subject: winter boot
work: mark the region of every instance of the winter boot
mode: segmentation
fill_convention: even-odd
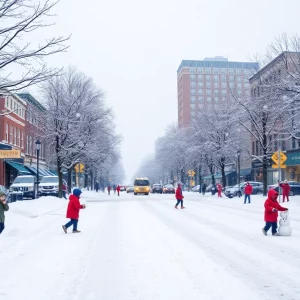
[[[82,231],[77,230],[73,230],[73,233],[80,233]]]
[[[182,205],[181,209],[185,209],[184,205],[183,207]]]
[[[177,209],[179,208],[175,205],[175,207],[173,208]]]
[[[67,227],[64,225],[62,225],[63,230],[67,235]]]
[[[267,235],[267,233],[263,227],[262,230],[262,231],[264,235]]]
[[[277,233],[272,233],[273,236],[278,236],[280,235],[276,232]]]

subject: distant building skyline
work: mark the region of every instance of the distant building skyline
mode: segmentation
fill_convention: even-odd
[[[187,127],[193,119],[197,117],[197,112],[202,109],[205,109],[205,105],[215,105],[222,104],[230,98],[230,93],[233,89],[239,96],[244,95],[250,95],[250,90],[249,77],[259,70],[259,63],[228,61],[228,58],[221,56],[217,56],[215,57],[205,58],[202,60],[182,60],[182,61],[177,71],[177,87],[178,109],[178,121],[179,127]]]

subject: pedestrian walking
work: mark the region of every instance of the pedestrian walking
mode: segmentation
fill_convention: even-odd
[[[96,180],[95,187],[95,189],[98,194],[99,188],[99,184]]]
[[[111,187],[109,186],[107,187],[108,195],[110,195]]]
[[[182,209],[186,208],[183,205],[183,201],[184,197],[182,191],[182,183],[178,183],[178,186],[176,190],[175,196],[177,200],[177,202],[175,206],[175,209],[178,209],[178,205],[181,204],[181,209]]]
[[[5,211],[8,211],[9,209],[9,207],[6,200],[6,196],[5,192],[0,190],[0,234],[2,233],[5,227]]]
[[[120,185],[117,185],[116,190],[119,197],[120,194]]]
[[[67,195],[68,189],[67,188],[67,184],[65,180],[63,180],[62,187],[62,192],[63,196],[67,201]]]
[[[113,187],[114,195],[116,192],[116,185],[114,183]]]
[[[70,219],[70,221],[64,225],[62,225],[62,227],[65,233],[67,233],[67,229],[71,226],[73,225],[73,233],[79,233],[81,232],[77,229],[79,217],[79,213],[80,209],[84,209],[86,208],[85,203],[81,205],[79,200],[82,192],[80,189],[76,188],[72,191],[74,192],[69,197],[69,201],[67,209],[66,217]]]
[[[263,233],[266,236],[269,229],[272,228],[272,233],[273,237],[278,235],[277,231],[277,227],[278,211],[286,211],[289,209],[283,207],[279,204],[277,200],[278,194],[274,189],[270,189],[268,192],[268,197],[265,202],[264,206],[265,208],[264,219],[266,223],[265,227],[261,229]]]
[[[222,186],[219,182],[217,185],[218,197],[222,197]]]
[[[248,198],[248,202],[250,205],[251,201],[250,196],[251,195],[253,190],[252,185],[248,182],[247,182],[245,187],[244,190],[244,204],[246,204]]]
[[[206,183],[203,183],[202,188],[202,194],[205,195],[206,190],[207,186]]]
[[[287,200],[288,203],[289,201],[289,195],[291,188],[286,179],[284,182],[285,183],[281,183],[278,185],[282,188],[282,192],[283,202],[285,202],[285,197]]]

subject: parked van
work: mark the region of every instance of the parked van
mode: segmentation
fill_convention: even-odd
[[[134,195],[140,194],[149,195],[150,189],[150,183],[148,178],[136,178],[134,182]]]

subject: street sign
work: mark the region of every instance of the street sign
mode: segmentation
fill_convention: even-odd
[[[20,158],[21,156],[21,151],[19,150],[0,150],[0,159],[15,158]]]
[[[78,173],[83,173],[84,171],[84,164],[82,163],[77,163],[75,167],[75,171]]]
[[[190,186],[195,186],[195,181],[194,180],[190,180]]]
[[[275,169],[282,168],[286,168],[287,166],[283,164],[281,164],[279,168],[278,164],[272,164],[272,168]]]
[[[279,152],[280,160],[278,159],[278,152],[276,152],[272,155],[272,159],[274,162],[274,163],[278,165],[279,161],[280,161],[280,164],[282,164],[287,160],[287,156],[281,151]]]
[[[189,170],[188,173],[189,176],[193,177],[195,174],[194,170]]]

